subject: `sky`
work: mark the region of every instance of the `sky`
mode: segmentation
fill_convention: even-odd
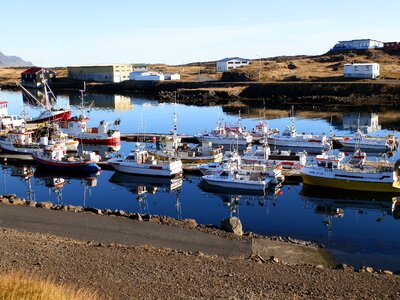
[[[124,0],[109,1],[103,0],[38,0],[34,1],[22,0],[0,0],[0,52],[6,55],[16,55],[38,66],[51,67],[87,64],[118,63],[161,63],[176,65],[202,61],[211,61],[229,57],[238,57],[254,59],[285,55],[318,55],[326,52],[339,40],[370,38],[382,41],[400,41],[400,0],[351,0],[279,0],[241,0],[154,0],[150,1]]]

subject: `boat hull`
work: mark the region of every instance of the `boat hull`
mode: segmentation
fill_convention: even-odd
[[[41,166],[44,167],[49,170],[54,171],[78,172],[91,173],[95,173],[99,171],[100,167],[93,161],[75,162],[51,161],[43,159],[37,155],[33,154],[32,156],[36,163]]]
[[[268,183],[264,181],[256,182],[251,182],[231,180],[226,180],[219,178],[215,179],[212,175],[206,175],[208,176],[203,176],[203,178],[208,184],[216,186],[225,188],[229,188],[239,190],[265,191],[268,187]]]
[[[38,123],[50,121],[57,121],[68,120],[71,116],[71,111],[67,110],[62,110],[64,111],[54,112],[49,112],[45,115],[42,117],[35,118],[31,120],[28,120],[27,123]]]
[[[124,165],[120,163],[116,163],[110,162],[109,163],[116,171],[129,174],[143,175],[152,176],[171,177],[180,174],[182,171],[182,169],[178,170],[171,169],[167,168],[163,168],[162,166],[140,165],[135,166],[129,165]]]
[[[100,138],[96,138],[81,136],[83,137],[73,137],[75,138],[81,143],[83,144],[100,145],[116,146],[120,144],[121,142],[120,137]]]
[[[375,182],[371,181],[351,180],[340,179],[334,178],[330,178],[318,176],[314,176],[309,174],[305,174],[302,170],[301,172],[301,176],[304,184],[318,186],[340,189],[351,190],[367,191],[386,192],[392,192],[396,193],[400,192],[398,188],[393,187],[393,182]]]

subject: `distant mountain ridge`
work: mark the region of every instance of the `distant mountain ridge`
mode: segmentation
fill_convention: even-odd
[[[15,56],[10,56],[4,55],[1,51],[0,54],[0,67],[14,67],[33,66],[33,64],[31,62],[27,61],[24,60],[19,57]]]

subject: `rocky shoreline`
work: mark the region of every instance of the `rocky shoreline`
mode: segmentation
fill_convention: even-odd
[[[374,105],[395,106],[400,99],[400,82],[396,80],[381,80],[383,81],[323,82],[302,81],[298,82],[267,82],[263,83],[253,82],[222,82],[218,81],[200,82],[176,82],[126,81],[118,83],[87,83],[88,92],[107,93],[140,93],[150,98],[166,102],[178,101],[183,104],[200,105],[224,105],[257,107],[279,105],[302,105],[306,106],[323,105],[334,105],[369,106]],[[51,85],[55,91],[76,91],[82,87],[83,82],[60,78]],[[3,90],[19,90],[19,86],[13,82],[0,85]]]

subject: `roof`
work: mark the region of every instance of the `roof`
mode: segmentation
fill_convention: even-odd
[[[38,72],[42,70],[42,68],[40,67],[32,67],[22,72],[21,75],[24,74],[24,75],[27,74],[36,74]]]
[[[236,60],[247,61],[251,61],[248,59],[246,59],[238,57],[232,57],[228,58],[225,58],[217,61],[220,62],[224,62],[232,60]]]
[[[382,42],[377,40],[371,39],[354,39],[352,40],[338,41],[338,43],[350,42],[365,41],[371,41]]]
[[[348,66],[353,65],[356,66],[371,65],[379,65],[379,63],[347,63],[343,65]]]
[[[67,66],[67,68],[82,68],[99,67],[103,67],[126,66],[132,66],[131,64],[121,63],[122,64],[115,63],[112,63],[108,64],[93,64],[81,65]]]

